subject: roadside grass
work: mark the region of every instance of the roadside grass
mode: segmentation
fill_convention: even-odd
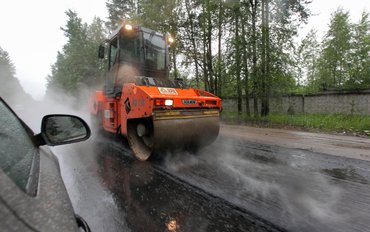
[[[265,117],[260,117],[256,118],[252,116],[249,116],[245,113],[238,114],[237,112],[221,112],[221,119],[225,122],[235,124],[245,124],[255,126],[293,128],[319,132],[336,133],[340,133],[361,136],[366,136],[370,137],[370,116],[358,115],[334,114],[297,114],[293,115],[283,114],[271,114]]]

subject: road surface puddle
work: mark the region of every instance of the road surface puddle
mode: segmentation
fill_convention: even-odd
[[[322,171],[332,177],[344,180],[348,180],[364,184],[369,184],[369,181],[364,177],[357,173],[355,169],[350,167],[346,167],[348,168],[341,168],[327,169],[323,169]]]

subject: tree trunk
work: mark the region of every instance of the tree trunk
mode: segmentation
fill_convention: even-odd
[[[254,117],[258,117],[259,116],[258,107],[258,90],[257,69],[257,41],[256,30],[257,12],[257,8],[258,0],[250,0],[250,4],[252,8],[252,39],[251,37],[252,45],[252,78],[253,82],[252,91],[253,101]]]
[[[219,3],[219,7],[218,26],[218,64],[217,69],[218,67],[217,73],[218,71],[217,78],[215,78],[216,94],[216,95],[221,97],[222,95],[222,78],[221,74],[222,70],[222,56],[221,52],[222,52],[221,48],[222,42],[222,19],[223,11],[222,0],[220,0]]]
[[[173,59],[172,57],[174,72],[174,77],[175,79],[178,78],[177,62],[176,61],[176,49],[173,49],[172,51]]]
[[[237,103],[238,113],[240,114],[242,111],[242,100],[241,81],[241,70],[240,53],[241,55],[240,48],[239,28],[239,10],[238,8],[234,10],[235,18],[235,50],[236,70],[237,90]]]
[[[250,116],[249,96],[249,79],[248,60],[248,53],[246,35],[245,28],[245,24],[244,20],[242,20],[241,24],[242,31],[243,49],[243,54],[244,72],[244,80],[245,98],[245,102],[246,112],[247,116]]]
[[[210,5],[210,0],[207,0],[206,3],[207,26],[207,39],[206,37],[207,43],[207,56],[206,60],[207,62],[207,66],[209,82],[209,90],[211,93],[215,93],[214,83],[214,79],[212,59],[212,29],[213,29],[211,16]]]
[[[262,80],[261,87],[262,92],[261,95],[262,96],[261,103],[261,115],[263,116],[267,116],[269,112],[269,72],[270,74],[269,67],[269,63],[268,65],[269,59],[269,26],[268,17],[269,19],[268,6],[268,1],[270,0],[262,0],[262,43],[261,60],[262,58],[261,65]]]
[[[270,62],[271,64],[270,47],[270,36],[269,17],[269,1],[271,0],[267,0],[266,3],[265,8],[266,6],[266,41],[266,93],[265,112],[266,117],[269,113],[270,112],[269,103],[271,88],[271,67]]]
[[[261,42],[262,46],[261,47],[261,116],[265,116],[265,104],[266,98],[265,100],[266,82],[266,19],[265,15],[266,11],[265,6],[266,0],[262,0],[262,4],[261,8],[262,14],[262,18],[261,33],[262,31]]]
[[[200,87],[199,76],[199,74],[198,55],[196,43],[194,33],[195,35],[195,30],[194,23],[193,19],[190,17],[191,13],[189,3],[189,1],[185,1],[185,5],[190,24],[190,38],[192,46],[193,53],[193,57],[195,68],[195,72],[196,86],[199,90]]]
[[[203,52],[203,71],[204,85],[204,89],[207,91],[209,91],[209,87],[208,72],[207,67],[208,69],[207,60],[207,32],[206,34],[207,29],[206,27],[207,21],[205,16],[204,18],[204,14],[206,14],[206,8],[204,4],[203,3],[202,11],[203,9],[202,26],[201,24],[202,28]]]

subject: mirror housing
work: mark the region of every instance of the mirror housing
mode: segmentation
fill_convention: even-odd
[[[103,59],[105,54],[105,47],[103,45],[99,45],[98,56],[99,59]]]
[[[39,141],[38,144],[39,146],[47,144],[47,145],[52,146],[74,143],[86,140],[90,137],[91,131],[89,127],[86,122],[82,119],[76,116],[70,115],[56,114],[44,116],[42,120],[41,131],[40,135],[36,135]]]

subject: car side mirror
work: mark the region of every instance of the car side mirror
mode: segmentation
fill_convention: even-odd
[[[104,57],[105,51],[105,47],[103,45],[99,45],[98,56],[98,58],[103,59]]]
[[[52,146],[73,143],[78,142],[86,140],[90,137],[91,133],[90,129],[86,122],[82,119],[76,116],[70,115],[55,114],[53,115],[46,115],[42,120],[41,130],[41,134],[36,136],[40,138],[37,140],[41,140],[40,136],[41,135],[43,141],[39,141],[38,146],[46,144]]]

